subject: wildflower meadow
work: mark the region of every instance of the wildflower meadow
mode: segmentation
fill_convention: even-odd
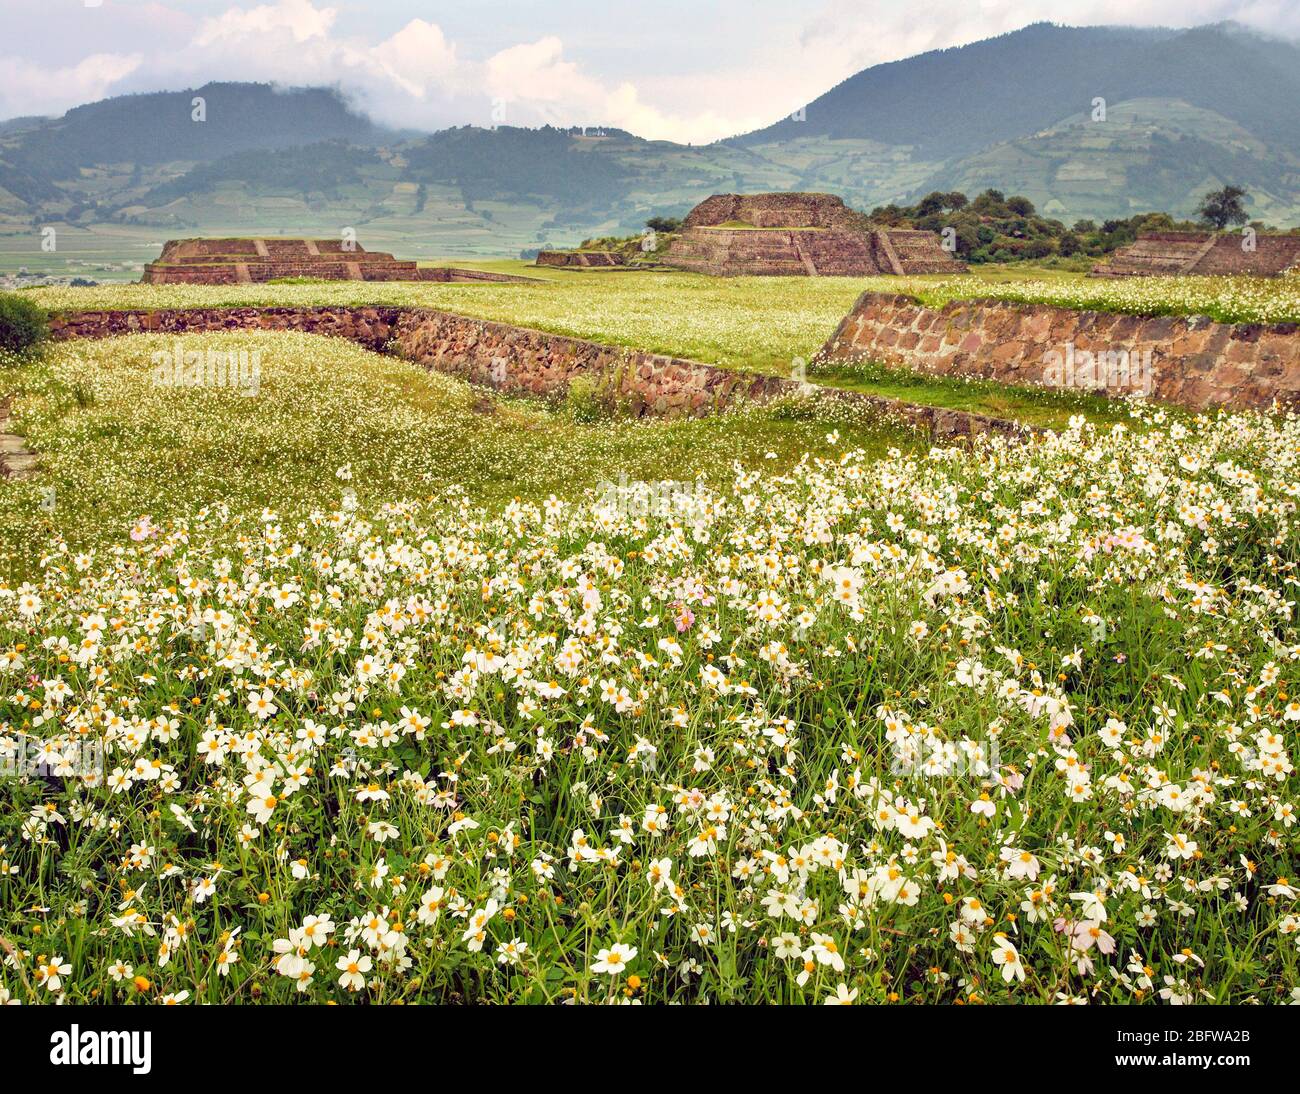
[[[1296,744],[1300,648],[1294,611],[1300,419],[1228,414],[1177,418],[1138,405],[1129,421],[1100,427],[1082,419],[1028,443],[867,453],[829,431],[824,451],[779,468],[734,466],[721,480],[676,491],[626,478],[584,496],[518,498],[492,508],[408,498],[357,504],[351,467],[330,469],[341,500],[299,517],[213,505],[158,524],[140,515],[89,551],[53,537],[29,578],[0,588],[1,761],[9,768],[0,817],[0,991],[7,1002],[991,1003],[1287,1003],[1300,999]]]

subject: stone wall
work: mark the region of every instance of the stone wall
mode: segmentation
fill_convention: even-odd
[[[419,280],[426,281],[465,283],[485,282],[498,283],[520,283],[539,284],[542,279],[534,277],[496,272],[475,270],[458,267],[423,267],[418,270]]]
[[[847,207],[841,198],[832,194],[804,192],[775,192],[756,194],[715,194],[695,206],[682,222],[684,228],[722,225],[729,221],[736,221],[762,228],[817,227],[859,227],[862,218]]]
[[[106,310],[54,314],[50,320],[50,336],[58,340],[109,337],[139,333],[166,333],[170,334],[246,330],[291,330],[347,338],[374,351],[384,351],[402,308],[374,307],[262,308],[245,307],[227,308],[156,310]]]
[[[1252,249],[1243,248],[1243,235],[1227,232],[1141,232],[1136,241],[1115,251],[1108,260],[1093,267],[1092,276],[1106,277],[1195,275],[1200,276],[1248,275],[1274,277],[1300,266],[1300,236],[1256,234]]]
[[[733,229],[700,227],[686,229],[674,239],[662,259],[664,264],[689,271],[717,276],[816,276],[820,275],[861,276],[885,272],[878,263],[868,235],[824,229]]]
[[[915,405],[883,397],[822,388],[774,376],[738,372],[693,361],[605,345],[535,330],[432,311],[414,310],[400,316],[389,349],[428,368],[508,393],[546,397],[562,395],[575,377],[594,379],[597,399],[635,416],[702,417],[747,402],[760,404],[782,399],[811,398],[858,406],[880,416],[928,431],[933,438],[948,439],[987,432],[1014,438],[1023,432],[1015,423],[976,414]]]
[[[424,309],[323,307],[319,308],[246,308],[143,311],[101,311],[60,314],[51,319],[51,334],[57,339],[109,337],[137,333],[184,333],[237,330],[292,330],[348,338],[370,349],[390,352],[435,370],[507,393],[546,397],[562,396],[576,377],[593,379],[597,399],[632,416],[701,417],[748,403],[807,397],[860,408],[869,414],[928,432],[937,441],[988,433],[1013,438],[1024,432],[1016,423],[977,414],[915,405],[879,396],[821,388],[774,376],[742,373],[702,363],[606,345],[535,330]]]
[[[681,269],[716,276],[861,276],[965,272],[966,265],[942,250],[938,236],[931,232],[892,230],[865,231],[815,228],[758,229],[749,228],[689,227],[673,239],[662,263]]]
[[[621,252],[592,250],[586,251],[541,250],[536,257],[536,265],[541,266],[576,267],[582,268],[593,267],[621,267],[626,265],[625,257]]]
[[[420,268],[415,261],[395,259],[390,253],[368,251],[356,243],[348,250],[339,239],[270,238],[266,239],[210,239],[167,240],[159,259],[145,266],[142,282],[152,284],[249,284],[284,278],[314,278],[332,280],[385,281],[491,281],[534,280],[511,275],[462,270],[450,267]]]
[[[888,229],[874,233],[879,248],[891,250],[896,259],[897,268],[894,272],[906,275],[937,273],[964,273],[967,269],[966,263],[943,249],[940,238],[936,233],[922,230]]]
[[[1221,324],[1202,317],[1121,315],[987,300],[955,301],[940,308],[926,307],[910,296],[864,292],[813,361],[817,366],[867,360],[933,374],[992,379],[1009,383],[1094,390],[1113,397],[1143,390],[1154,398],[1196,409],[1220,406],[1266,409],[1276,400],[1287,406],[1300,406],[1300,327],[1296,324]]]
[[[839,196],[819,193],[782,192],[757,194],[715,194],[693,208],[662,258],[663,265],[716,276],[870,276],[884,274],[963,273],[967,266],[942,249],[938,236],[931,232],[893,229],[872,229],[866,217],[847,207]]]

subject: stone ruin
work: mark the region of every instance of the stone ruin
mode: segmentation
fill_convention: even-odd
[[[625,256],[621,252],[596,250],[543,250],[538,253],[535,264],[539,266],[582,268],[605,268],[626,266]]]
[[[847,207],[840,197],[828,194],[790,192],[761,194],[715,194],[696,206],[684,220],[682,229],[661,259],[665,265],[712,275],[858,276],[965,272],[966,264],[944,251],[936,234],[924,231],[873,228],[865,216]]]
[[[367,251],[358,244],[332,239],[268,238],[198,238],[167,241],[159,258],[145,266],[142,282],[150,284],[234,284],[264,282],[281,278],[305,278],[364,281],[518,281],[535,279],[447,267],[420,268],[415,261],[399,260],[389,253]]]
[[[1300,236],[1255,234],[1253,251],[1243,246],[1245,236],[1231,233],[1158,231],[1140,233],[1136,241],[1115,251],[1108,260],[1093,267],[1091,276],[1108,277],[1195,275],[1201,276],[1244,275],[1275,277],[1300,267]]]

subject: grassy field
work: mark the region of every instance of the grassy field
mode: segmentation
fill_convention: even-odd
[[[242,333],[183,337],[141,336],[52,346],[39,361],[0,370],[0,398],[16,393],[15,410],[29,445],[41,454],[42,473],[32,480],[0,486],[0,573],[27,577],[48,536],[57,531],[77,550],[115,541],[143,515],[160,524],[204,506],[224,505],[242,514],[273,506],[287,521],[336,504],[345,487],[367,504],[398,497],[429,499],[460,489],[471,504],[497,509],[515,496],[577,498],[609,477],[678,481],[729,475],[733,459],[745,467],[789,468],[806,452],[824,451],[830,429],[878,453],[889,444],[915,446],[916,434],[866,421],[817,422],[776,408],[688,422],[577,422],[567,408],[485,398],[463,383],[340,340],[294,334]],[[257,386],[177,387],[157,384],[155,354],[171,354],[177,346],[246,356],[259,362]],[[352,477],[343,484],[334,472],[350,464]]]
[[[33,290],[33,298],[52,309],[382,303],[430,307],[740,368],[787,372],[795,358],[813,355],[862,291],[905,292],[937,307],[954,299],[981,297],[1146,314],[1202,314],[1230,321],[1300,322],[1300,278],[1161,278],[1092,280],[1055,271],[1051,278],[1004,280],[993,270],[989,276],[893,278],[718,278],[683,273],[538,271],[535,267],[503,262],[491,266],[547,276],[541,284],[340,283],[234,286],[103,286],[94,288]]]
[[[0,973],[3,1002],[263,1002],[1274,1003],[1300,998],[1294,733],[1300,636],[1280,585],[1300,561],[1294,517],[1300,426],[1245,416],[1103,433],[1088,427],[1013,448],[882,453],[884,440],[760,417],[670,427],[578,426],[503,407],[480,427],[469,391],[351,358],[361,351],[284,335],[253,339],[272,354],[258,396],[149,391],[149,338],[105,344],[32,373],[23,411],[61,489],[48,528],[56,537],[29,585],[0,588],[0,736],[11,774],[0,811],[0,931],[13,951]],[[657,474],[709,469],[711,486],[664,492],[627,481],[573,505],[544,494],[626,469]],[[482,514],[440,486],[461,478],[523,498]],[[103,539],[93,552],[67,549],[58,537]],[[311,501],[326,507],[305,522],[287,516]]]
[[[51,309],[384,303],[428,307],[751,371],[789,375],[808,364],[863,290],[910,292],[936,307],[959,297],[981,296],[1145,312],[1178,311],[1238,318],[1300,318],[1300,280],[1157,278],[1099,282],[1061,271],[1038,271],[1035,281],[1009,277],[1007,271],[981,266],[971,277],[870,278],[718,278],[682,273],[613,272],[600,275],[552,268],[539,269],[513,259],[467,263],[474,268],[539,276],[538,284],[332,283],[194,287],[115,286],[35,291],[33,297]],[[1098,398],[979,383],[922,380],[904,373],[870,367],[809,374],[813,382],[1023,421],[1039,428],[1064,428],[1075,412],[1101,424],[1125,419],[1127,411]]]
[[[674,424],[596,419],[578,398],[553,405],[507,401],[340,340],[294,334],[234,333],[64,343],[0,368],[0,391],[42,462],[31,480],[0,483],[0,938],[0,1002],[1282,1003],[1300,1001],[1300,781],[1292,761],[1300,712],[1300,637],[1288,590],[1300,566],[1300,418],[1188,415],[864,368],[819,376],[825,382],[1070,427],[1020,444],[943,449],[875,420],[814,418],[802,403]],[[587,335],[775,371],[819,345],[863,283],[723,282],[637,274],[521,286],[329,286],[331,293],[412,293]],[[241,357],[248,367],[193,388],[168,381],[178,346]],[[256,290],[307,302],[318,285]],[[96,299],[172,299],[133,288]]]
[[[1055,391],[1029,386],[1004,384],[997,381],[934,376],[899,367],[891,367],[866,362],[842,367],[817,367],[808,378],[819,385],[883,396],[909,403],[943,407],[1017,421],[1033,429],[1065,430],[1076,414],[1097,425],[1105,426],[1133,421],[1129,401],[1080,392]],[[1167,414],[1181,414],[1178,410],[1170,408]]]

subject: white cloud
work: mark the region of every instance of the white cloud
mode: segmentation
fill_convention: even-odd
[[[0,55],[0,118],[26,114],[58,114],[73,106],[105,97],[113,86],[140,68],[144,61],[143,54],[96,53],[86,57],[74,66],[45,67],[23,58]]]
[[[331,8],[316,9],[309,0],[282,0],[278,3],[262,5],[249,9],[231,8],[218,16],[205,19],[193,43],[199,47],[218,46],[225,42],[244,43],[254,36],[287,34],[297,43],[326,38],[336,18],[336,11]]]
[[[758,123],[754,118],[740,115],[725,115],[710,109],[674,114],[645,102],[636,84],[625,80],[611,87],[583,73],[577,64],[563,58],[563,42],[553,35],[535,41],[514,46],[494,54],[484,65],[484,82],[494,101],[504,105],[504,115],[497,118],[509,124],[604,125],[625,129],[646,138],[700,143],[727,136]]]
[[[665,72],[654,61],[663,42],[645,50],[647,64],[608,80],[567,55],[564,39],[552,33],[507,45],[482,59],[468,59],[437,23],[415,17],[378,44],[339,32],[336,9],[308,0],[276,0],[232,7],[201,20],[159,3],[132,10],[127,27],[146,19],[167,33],[131,35],[130,51],[98,52],[71,65],[0,55],[0,115],[56,113],[80,103],[127,91],[189,88],[214,80],[257,80],[292,85],[333,85],[380,123],[423,130],[467,123],[612,125],[649,138],[701,143],[759,127],[777,119],[866,66],[1004,33],[1041,18],[1081,25],[1109,23],[1187,25],[1231,19],[1278,33],[1300,35],[1300,4],[1295,0],[876,0],[826,0],[808,20],[755,6],[754,19],[766,20],[745,47],[721,48],[694,72]],[[99,22],[104,34],[118,24]]]
[[[188,88],[214,80],[258,80],[284,84],[337,86],[377,121],[394,126],[430,129],[456,124],[502,122],[521,125],[609,125],[628,129],[646,137],[700,142],[715,139],[761,122],[762,114],[734,114],[710,109],[676,112],[648,104],[632,81],[605,83],[565,57],[563,40],[553,35],[508,46],[481,61],[465,59],[436,23],[414,18],[378,45],[338,35],[335,9],[304,0],[279,0],[250,7],[233,6],[200,22],[187,41],[149,54],[95,54],[72,68],[48,66],[13,57],[0,57],[0,85],[9,90],[7,99],[0,92],[0,114],[56,113],[78,104],[128,90]]]
[[[1275,35],[1300,36],[1300,4],[1293,0],[975,0],[912,0],[904,5],[874,4],[866,12],[860,0],[828,0],[817,15],[807,21],[799,42],[808,55],[820,57],[823,68],[835,83],[866,67],[931,50],[966,44],[1015,30],[1030,23],[1047,21],[1068,25],[1107,25],[1189,27],[1232,20]]]
[[[411,21],[400,30],[371,51],[371,57],[382,66],[386,75],[413,97],[422,100],[439,91],[464,94],[472,90],[464,84],[465,68],[458,59],[454,44],[450,43],[437,25],[417,19]]]

